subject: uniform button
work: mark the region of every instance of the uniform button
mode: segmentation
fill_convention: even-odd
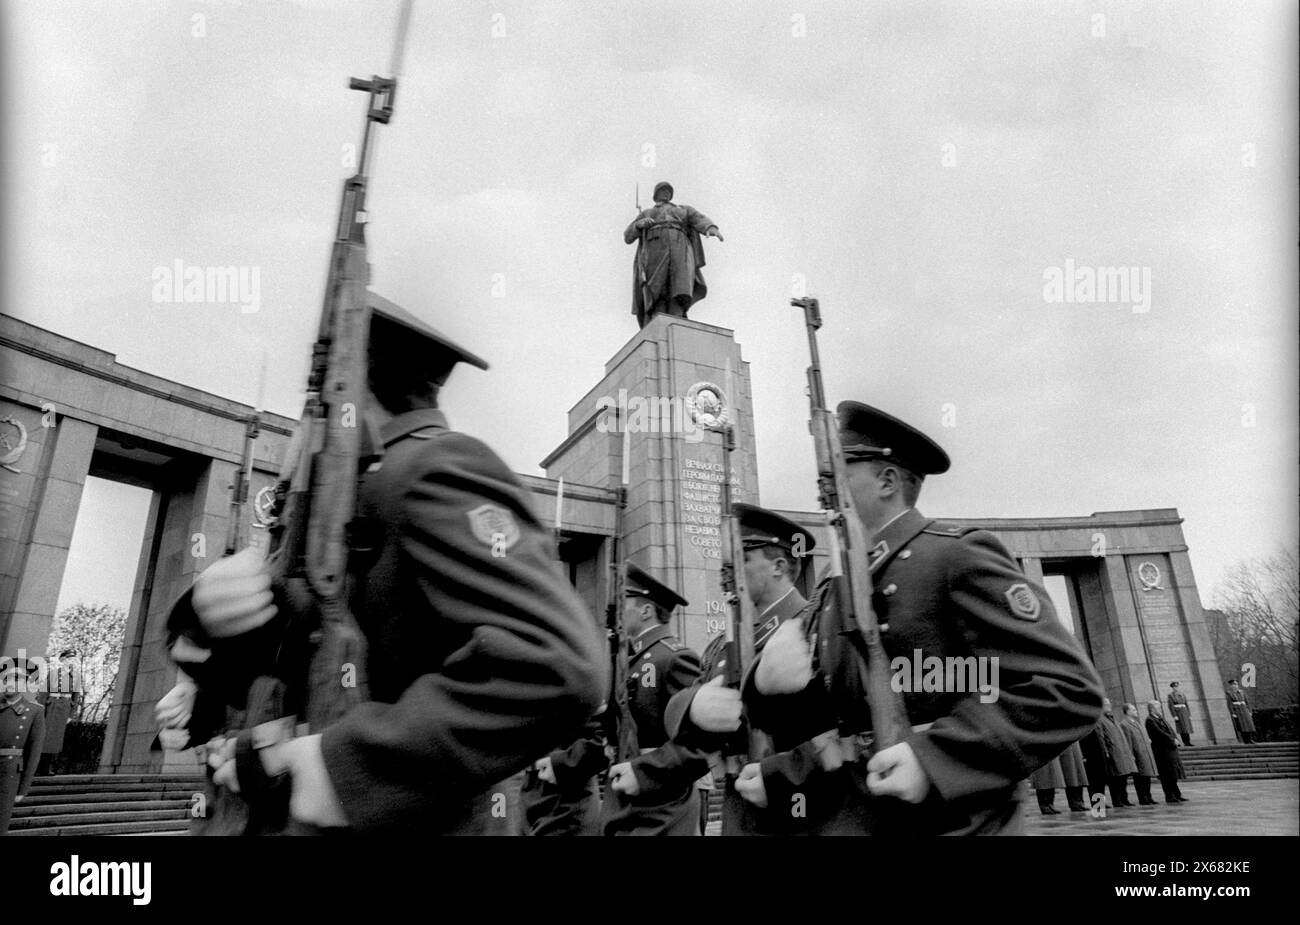
[[[910,549],[903,549],[899,554],[899,558],[903,559],[907,559],[911,557],[912,553]]]
[[[883,588],[882,593],[887,596],[893,595],[897,590],[897,585],[892,583]]]
[[[879,625],[879,628],[882,633],[889,631],[889,624],[890,623],[886,622]]]

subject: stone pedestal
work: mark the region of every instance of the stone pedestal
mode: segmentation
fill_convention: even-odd
[[[681,640],[698,652],[722,628],[725,617],[719,584],[721,548],[721,490],[726,463],[721,433],[703,427],[718,395],[735,430],[735,449],[729,454],[734,501],[758,502],[757,477],[749,371],[731,330],[685,319],[657,316],[607,363],[603,379],[569,411],[569,436],[542,464],[549,478],[616,489],[622,480],[626,450],[627,502],[621,525],[625,556],[678,590],[691,604],[680,613],[675,628]]]

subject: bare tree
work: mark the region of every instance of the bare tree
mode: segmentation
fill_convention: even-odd
[[[78,602],[56,616],[47,647],[52,658],[69,649],[76,653],[78,681],[80,696],[73,719],[88,722],[101,722],[107,717],[117,676],[127,615],[124,610],[105,604],[90,605]]]
[[[1296,704],[1300,685],[1300,551],[1293,547],[1280,550],[1267,558],[1238,562],[1228,573],[1214,593],[1214,602],[1223,619],[1210,621],[1212,640],[1221,665],[1233,669],[1228,676],[1240,678],[1244,665],[1254,665],[1256,689],[1252,705],[1258,708]]]

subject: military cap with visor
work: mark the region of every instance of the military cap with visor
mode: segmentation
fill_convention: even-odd
[[[767,546],[777,547],[788,551],[793,550],[797,537],[803,536],[801,549],[805,553],[810,552],[816,545],[815,537],[808,531],[790,519],[773,511],[758,506],[738,502],[733,505],[733,511],[740,519],[741,535],[743,548],[747,550]]]
[[[665,610],[670,611],[679,606],[687,606],[688,602],[671,588],[651,576],[637,565],[629,561],[626,565],[624,593],[629,596],[646,597]]]
[[[945,451],[934,441],[919,430],[885,412],[860,402],[844,401],[837,406],[839,434],[846,462],[874,459],[895,463],[919,476],[944,473],[950,468],[950,461]]]

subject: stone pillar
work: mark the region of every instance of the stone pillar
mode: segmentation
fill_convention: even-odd
[[[174,601],[191,585],[197,573],[223,555],[230,488],[238,464],[210,458],[203,470],[173,470],[166,481],[160,483],[141,556],[132,606],[125,633],[118,682],[101,761],[101,770],[120,773],[139,772],[193,765],[193,751],[165,755],[150,749],[157,732],[153,714],[154,704],[175,684],[176,670],[165,653],[166,618]]]
[[[95,425],[67,417],[52,419],[53,427],[41,428],[41,412],[33,410],[26,416],[29,447],[17,464],[18,473],[0,472],[6,483],[15,482],[12,505],[23,505],[20,510],[6,513],[20,514],[25,535],[19,539],[20,560],[12,581],[12,603],[0,633],[3,649],[25,649],[29,655],[44,655],[55,613],[84,483],[90,468],[98,430]]]
[[[1234,743],[1236,739],[1224,686],[1226,679],[1220,677],[1220,668],[1212,643],[1187,551],[1183,549],[1169,552],[1168,559],[1171,576],[1170,581],[1183,617],[1190,668],[1203,695],[1204,714],[1203,719],[1211,741],[1218,743]]]
[[[698,653],[723,626],[724,617],[719,580],[721,543],[720,500],[725,462],[721,434],[703,429],[692,413],[706,404],[708,393],[721,394],[736,433],[736,448],[730,455],[734,500],[757,503],[757,474],[748,368],[729,329],[659,314],[607,363],[604,378],[570,412],[570,436],[543,463],[548,477],[616,489],[621,477],[623,446],[628,446],[628,504],[623,520],[624,555],[675,588],[690,602],[675,628],[684,642]]]
[[[1099,640],[1105,640],[1106,655],[1097,659],[1096,665],[1102,678],[1105,693],[1114,701],[1122,703],[1143,695],[1151,686],[1141,626],[1125,568],[1124,556],[1111,555],[1100,558],[1100,588],[1109,620],[1106,626],[1090,620],[1089,631],[1094,647],[1098,647]]]

